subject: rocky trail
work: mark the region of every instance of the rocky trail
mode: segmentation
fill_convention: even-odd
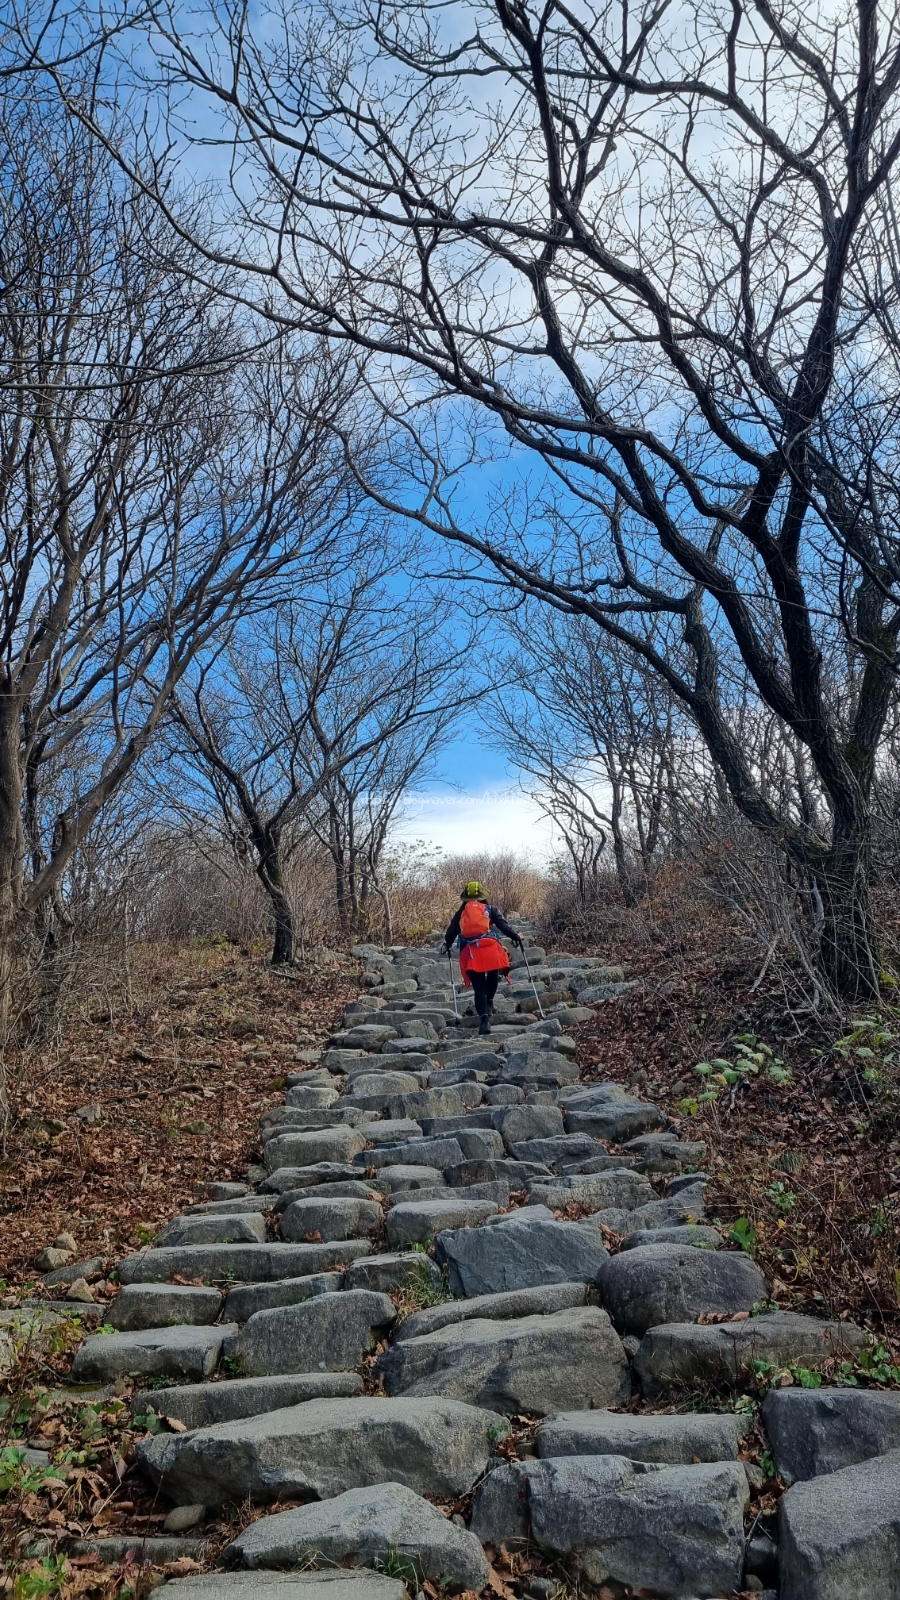
[[[684,1137],[661,1108],[613,1083],[581,1083],[569,1028],[628,990],[621,971],[537,948],[522,929],[539,1004],[519,954],[497,998],[490,1037],[480,1037],[457,977],[458,1017],[447,958],[429,949],[357,947],[364,987],[325,1050],[300,1052],[281,1104],[262,1117],[260,1162],[242,1183],[216,1182],[143,1249],[122,1259],[107,1328],[84,1337],[72,1363],[71,1392],[89,1394],[133,1378],[132,1417],[144,1420],[136,1464],[168,1512],[159,1537],[74,1540],[68,1552],[117,1560],[131,1547],[156,1564],[204,1554],[203,1521],[226,1507],[251,1506],[213,1571],[168,1580],[173,1600],[325,1600],[394,1600],[444,1589],[543,1600],[581,1583],[605,1595],[702,1597],[762,1593],[785,1600],[883,1600],[900,1595],[900,1393],[854,1385],[854,1362],[870,1340],[863,1327],[779,1311],[756,1261],[726,1243],[704,1213],[703,1145]],[[765,1372],[787,1376],[770,1388],[758,1418],[753,1397]],[[47,1277],[69,1287],[90,1264],[74,1262]]]

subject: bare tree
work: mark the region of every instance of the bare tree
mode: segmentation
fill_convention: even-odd
[[[347,507],[346,479],[328,428],[349,380],[329,368],[323,353],[304,361],[227,302],[225,276],[205,286],[191,273],[191,250],[134,185],[126,182],[98,146],[53,103],[0,101],[4,177],[0,200],[0,541],[0,997],[8,999],[13,952],[22,933],[40,919],[44,936],[65,916],[64,887],[79,845],[147,748],[175,688],[193,659],[232,618],[306,563],[318,570]]]
[[[345,933],[359,925],[365,879],[374,888],[384,836],[404,791],[432,758],[463,696],[456,681],[456,656],[442,643],[440,606],[406,602],[386,585],[387,557],[358,525],[357,547],[370,546],[367,559],[357,554],[352,574],[311,585],[308,591],[235,627],[226,645],[199,662],[172,704],[163,781],[170,805],[200,833],[214,826],[238,858],[251,863],[270,901],[274,927],[273,964],[287,963],[294,958],[294,917],[288,880],[291,860],[317,837],[325,843],[333,861],[339,917]]]
[[[176,9],[156,6],[156,40],[165,88],[206,90],[222,114],[221,137],[235,142],[235,191],[246,248],[227,239],[208,259],[238,261],[280,295],[276,315],[371,351],[370,379],[410,442],[396,503],[514,588],[588,619],[656,672],[694,719],[743,816],[814,876],[823,902],[821,961],[828,980],[849,1003],[879,991],[868,891],[872,786],[884,721],[895,694],[900,558],[897,452],[900,256],[893,187],[900,146],[900,41],[873,0],[846,11],[702,0],[690,14],[655,4],[568,5],[567,0],[464,0],[448,8],[358,0],[314,16],[275,7],[252,28],[248,8],[236,0],[209,12],[202,54],[180,30]],[[758,699],[805,748],[827,803],[819,827],[772,803],[729,713],[722,659],[738,654]],[[537,512],[524,527],[501,496],[484,518],[449,493],[466,463],[459,402],[472,416],[470,461],[496,459],[502,439],[536,465]],[[851,641],[853,668],[836,703],[821,666],[839,630]],[[442,436],[423,421],[427,396],[458,403]],[[646,624],[669,618],[670,647],[661,655]],[[414,505],[408,477],[414,467],[423,489]]]
[[[533,602],[510,613],[504,629],[512,638],[520,692],[513,698],[502,692],[494,719],[503,747],[530,782],[529,793],[554,822],[572,862],[579,897],[584,904],[596,893],[604,850],[610,839],[618,881],[625,905],[633,906],[645,896],[654,859],[668,839],[668,826],[678,814],[674,799],[689,752],[685,721],[666,686],[613,640],[599,648],[595,630],[583,618],[562,616]],[[504,678],[512,679],[511,663],[504,662]]]

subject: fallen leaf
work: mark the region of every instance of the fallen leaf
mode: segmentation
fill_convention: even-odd
[[[163,1419],[171,1430],[176,1433],[183,1433],[188,1431],[186,1424],[178,1418],[166,1416]]]

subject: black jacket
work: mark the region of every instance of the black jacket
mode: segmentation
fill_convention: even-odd
[[[518,936],[496,907],[486,904],[491,926],[510,939],[517,941]],[[455,914],[448,927],[444,936],[444,943],[449,951],[454,940],[459,939],[461,948],[465,941],[460,934],[460,918],[466,902],[464,901]]]

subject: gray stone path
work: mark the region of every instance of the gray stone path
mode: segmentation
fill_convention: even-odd
[[[262,1163],[245,1185],[222,1181],[119,1268],[123,1287],[108,1316],[117,1332],[88,1336],[75,1358],[75,1380],[95,1382],[136,1374],[135,1413],[169,1419],[137,1449],[140,1466],[196,1540],[204,1512],[250,1499],[266,1511],[225,1549],[223,1572],[171,1582],[174,1600],[284,1595],[285,1600],[399,1600],[422,1582],[478,1591],[487,1583],[490,1546],[530,1541],[597,1584],[612,1580],[620,1593],[693,1598],[765,1591],[784,1600],[883,1600],[900,1594],[900,1396],[843,1388],[773,1390],[763,1411],[777,1468],[791,1485],[781,1500],[780,1540],[747,1521],[750,1483],[741,1458],[748,1422],[729,1410],[695,1410],[698,1394],[740,1389],[760,1361],[814,1369],[862,1348],[866,1335],[854,1325],[768,1311],[765,1279],[749,1256],[726,1249],[704,1215],[703,1144],[680,1138],[660,1108],[612,1083],[582,1084],[567,1029],[633,986],[618,969],[529,946],[529,962],[547,1014],[542,1020],[520,955],[496,999],[491,1036],[480,1037],[457,977],[460,1018],[454,1013],[449,964],[431,949],[359,947],[364,988],[324,1051],[305,1052],[279,1106],[261,1121]],[[496,1448],[524,1416],[536,1424],[515,1460]],[[447,1515],[431,1501],[465,1503],[467,1515]]]

